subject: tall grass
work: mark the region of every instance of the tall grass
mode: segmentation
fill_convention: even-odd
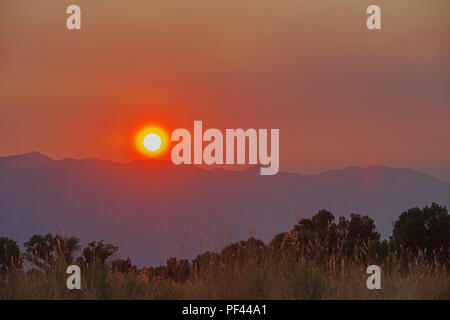
[[[323,243],[311,243],[307,246],[291,246],[276,248],[266,245],[261,241],[252,239],[231,244],[220,253],[207,253],[200,255],[192,262],[174,259],[169,260],[166,266],[158,268],[135,268],[119,271],[112,268],[106,262],[96,261],[82,265],[82,290],[67,290],[66,259],[57,259],[45,273],[16,271],[0,274],[0,299],[450,299],[450,280],[448,263],[443,263],[425,251],[420,251],[413,254],[408,252],[388,251],[383,257],[372,256],[369,244],[364,244],[353,258],[349,258],[341,250],[324,247]],[[382,268],[381,290],[369,290],[366,286],[366,267],[371,264],[377,264]]]

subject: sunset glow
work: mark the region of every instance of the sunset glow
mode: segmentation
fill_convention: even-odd
[[[29,311],[31,320],[58,300],[75,300],[77,311],[83,312],[83,301],[126,300],[147,301],[126,307],[115,304],[97,309],[103,318],[106,311],[132,319],[133,315],[173,318],[284,318],[310,307],[315,314],[329,309],[330,316],[359,314],[344,301],[393,300],[405,318],[402,300],[426,301],[450,299],[450,0],[299,0],[217,1],[155,0],[149,1],[97,0],[0,0],[0,302],[15,311],[20,300],[34,304],[19,311]],[[68,308],[57,314],[63,320],[70,313]],[[377,308],[380,318],[389,313],[385,308]],[[326,309],[327,300],[339,301]],[[50,305],[38,306],[45,299]]]
[[[449,23],[450,0],[341,1],[259,1],[253,6],[243,6],[241,1],[201,1],[194,6],[191,1],[135,1],[129,6],[118,0],[81,1],[81,30],[68,30],[65,23],[67,6],[75,3],[64,1],[5,0],[0,2],[0,137],[0,157],[39,150],[56,159],[93,157],[118,162],[129,162],[151,156],[171,158],[169,150],[152,152],[145,149],[142,137],[137,148],[134,140],[140,129],[152,124],[162,126],[167,133],[177,128],[189,128],[194,120],[203,120],[206,128],[280,128],[280,171],[313,174],[350,165],[365,166],[380,164],[396,167],[410,167],[448,181],[450,177],[450,120]],[[366,23],[368,5],[381,4],[382,10],[382,31],[367,30]]]
[[[168,134],[166,130],[159,126],[154,125],[150,125],[140,129],[136,135],[135,140],[135,145],[138,151],[142,154],[148,157],[157,157],[163,154],[167,149],[169,145],[169,138]]]

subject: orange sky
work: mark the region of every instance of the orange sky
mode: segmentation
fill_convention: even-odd
[[[83,0],[79,1],[51,0],[2,0],[0,6],[0,156],[36,150],[55,158],[72,157],[96,157],[119,161],[129,161],[138,157],[133,142],[135,130],[149,122],[158,122],[168,128],[191,127],[194,120],[203,120],[204,127],[229,128],[280,128],[280,170],[310,173],[352,165],[383,164],[398,167],[410,167],[450,181],[450,41],[449,0],[398,0],[394,1],[274,0],[245,1],[165,0]],[[82,31],[68,31],[65,27],[65,7],[76,2],[82,8]],[[383,31],[368,31],[365,27],[365,8],[374,3],[381,5]]]

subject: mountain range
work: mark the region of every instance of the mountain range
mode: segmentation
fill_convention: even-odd
[[[218,250],[229,242],[254,236],[268,241],[277,233],[286,231],[302,217],[310,217],[321,209],[327,209],[337,217],[357,213],[368,215],[375,219],[378,230],[385,239],[391,234],[392,224],[402,212],[413,206],[422,206],[435,202],[448,206],[450,202],[450,183],[410,169],[388,167],[377,165],[364,168],[354,166],[312,175],[281,172],[273,176],[260,176],[258,167],[251,167],[243,171],[208,169],[185,165],[176,166],[170,162],[159,160],[140,160],[124,164],[91,158],[78,160],[70,159],[54,160],[37,152],[33,152],[15,156],[0,157],[0,236],[8,236],[22,243],[35,234],[56,233],[79,237],[84,244],[96,239],[119,245],[122,258],[130,257],[135,264],[149,266],[164,263],[168,257],[193,258],[196,254],[208,250]]]

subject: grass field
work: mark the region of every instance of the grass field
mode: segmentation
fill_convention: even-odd
[[[0,278],[0,299],[450,299],[450,280],[448,267],[424,258],[419,255],[405,263],[398,260],[394,253],[381,264],[381,290],[368,290],[365,283],[369,276],[366,272],[366,266],[363,262],[339,260],[332,256],[323,264],[306,258],[294,259],[272,255],[263,256],[247,251],[240,259],[223,259],[222,255],[206,254],[201,260],[186,264],[185,260],[177,261],[173,259],[170,267],[131,269],[124,272],[112,269],[108,264],[97,262],[83,267],[81,274],[82,290],[68,290],[66,286],[66,265],[63,260],[58,260],[46,274],[20,272],[3,274]]]
[[[337,224],[332,213],[325,210],[320,211],[310,219],[302,219],[288,231],[277,235],[268,243],[253,238],[228,244],[219,252],[204,252],[191,261],[183,259],[169,258],[164,266],[139,268],[132,265],[131,260],[113,259],[119,248],[114,245],[93,241],[82,250],[77,238],[49,234],[32,236],[24,245],[26,249],[24,253],[14,240],[4,237],[0,238],[0,299],[445,299],[450,300],[450,217],[446,208],[433,203],[432,207],[413,208],[401,214],[399,220],[395,223],[392,238],[381,241],[373,220],[367,216],[352,213],[349,220],[341,217]],[[69,276],[66,272],[67,266],[74,264],[80,267],[81,289],[69,290],[66,283]],[[370,275],[366,272],[369,265],[378,265],[381,269],[381,289],[367,289],[366,282]]]

